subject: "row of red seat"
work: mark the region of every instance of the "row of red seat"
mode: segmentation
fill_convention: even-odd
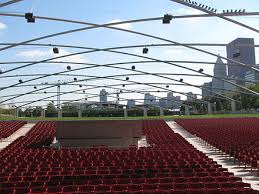
[[[175,121],[180,125],[191,133],[201,138],[213,146],[221,150],[227,154],[242,162],[251,166],[259,169],[259,118],[224,118],[216,119],[176,119]]]
[[[66,148],[57,150],[45,147],[51,144],[55,135],[55,122],[40,122],[36,124],[26,136],[18,139],[0,153],[0,193],[77,193],[186,193],[191,194],[202,193],[254,193],[249,184],[242,183],[240,178],[236,177],[204,154],[196,149],[178,134],[174,133],[168,125],[162,120],[144,120],[142,131],[151,147],[139,148],[132,146],[127,149],[109,149],[103,146],[84,149],[72,149]]]
[[[22,127],[23,125],[27,123],[28,122],[22,121],[0,121],[0,139],[2,138],[6,138],[13,134],[16,131]]]

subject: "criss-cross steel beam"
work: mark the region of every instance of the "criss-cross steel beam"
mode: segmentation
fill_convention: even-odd
[[[9,0],[9,1],[2,3],[0,3],[0,8],[13,4],[23,1],[25,0]]]
[[[222,14],[218,14],[216,13],[202,8],[197,5],[193,4],[191,4],[187,2],[180,0],[170,0],[173,2],[190,7],[195,9],[206,13],[212,16],[214,16],[230,22],[237,25],[245,28],[255,32],[258,33],[259,33],[259,30],[250,26],[237,21],[227,17],[224,17],[226,16]],[[229,14],[225,15],[228,16],[228,15]],[[237,17],[237,14],[236,15]]]
[[[98,28],[105,28],[122,31],[130,33],[137,35],[143,36],[171,43],[180,45],[181,46],[194,50],[213,56],[218,57],[243,66],[246,67],[246,64],[226,57],[218,56],[218,55],[208,51],[191,46],[185,45],[181,43],[167,39],[152,35],[127,29],[118,28],[113,26],[115,25],[131,23],[142,22],[160,20],[162,19],[162,17],[150,18],[141,19],[124,21],[105,24],[100,24],[102,25],[87,22],[71,20],[56,18],[37,16],[34,17],[36,18],[48,20],[59,21],[73,23],[88,25],[90,25],[89,27],[79,28],[75,29],[52,34],[32,39],[25,41],[1,48],[0,47],[0,51],[1,51],[18,46],[29,43],[49,38],[71,33],[88,30]],[[252,67],[253,70],[259,72],[259,69]],[[23,15],[19,15],[18,13],[19,17]]]
[[[183,81],[181,81],[171,78],[169,78],[165,76],[158,75],[154,73],[149,73],[144,71],[136,70],[129,69],[121,67],[112,67],[109,65],[96,65],[96,64],[91,67],[81,68],[70,70],[69,71],[73,71],[78,70],[95,67],[106,67],[118,69],[131,71],[136,72],[143,73],[147,75],[150,75],[158,77],[163,78],[174,81],[183,83],[187,85],[201,89],[201,88]],[[159,62],[166,63],[160,60],[152,58],[129,53],[117,51],[107,51],[109,52],[127,55],[132,56],[134,56],[147,59],[152,60]],[[223,80],[229,83],[233,84],[232,82],[228,81],[229,80],[220,79],[214,76],[209,75],[209,74],[202,73],[196,70],[172,63],[168,63],[167,61],[167,64],[168,64],[179,67],[189,70],[194,71],[194,72],[206,75],[210,77],[214,77],[216,79]],[[203,88],[203,90],[207,91],[225,98],[229,100],[233,101],[235,100],[227,96],[225,96],[219,93]],[[24,81],[22,82],[24,83],[48,77],[46,74],[45,76],[43,76],[39,77]],[[9,88],[18,85],[22,83],[17,83],[10,86],[2,88],[0,90],[1,91]],[[55,73],[51,75],[56,75],[61,73],[68,72],[68,71],[62,71],[64,72]],[[243,88],[243,87],[236,84],[234,84],[240,87]],[[254,93],[254,91],[251,92]]]

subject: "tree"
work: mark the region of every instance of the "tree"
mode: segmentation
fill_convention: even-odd
[[[241,109],[250,109],[254,108],[255,109],[259,108],[259,97],[256,95],[250,94],[246,92],[242,91],[244,90],[240,90],[238,91],[243,92],[238,94],[237,94],[233,96],[234,99],[241,102],[241,104],[239,105]],[[249,89],[254,91],[258,93],[259,93],[259,84],[255,84],[257,85],[250,86],[248,87]]]
[[[70,103],[64,103],[62,107],[62,111],[65,112],[77,112],[78,111],[78,107]]]
[[[33,116],[36,117],[40,117],[41,116],[42,108],[41,106],[36,106],[33,110]]]
[[[46,111],[46,116],[49,117],[57,117],[57,110],[53,103],[49,103],[47,106]]]

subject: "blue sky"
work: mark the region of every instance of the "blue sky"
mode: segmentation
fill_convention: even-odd
[[[116,21],[155,17],[160,17],[167,13],[174,15],[199,14],[200,12],[167,0],[133,0],[129,1],[115,0],[79,0],[75,1],[47,0],[26,0],[19,3],[2,8],[0,8],[2,13],[23,13],[31,11],[36,15],[77,20],[101,24]],[[127,24],[118,27],[129,29],[158,36],[182,43],[228,43],[239,37],[247,37],[254,38],[256,44],[258,43],[259,35],[256,33],[217,18],[202,18],[198,19],[181,19],[173,20],[170,25],[164,25],[159,21],[154,21],[141,23]],[[96,29],[74,33],[38,41],[37,43],[44,43],[72,45],[101,48],[140,44],[147,44],[166,43],[157,40],[114,30],[99,28]],[[0,42],[19,42],[49,34],[82,27],[83,25],[41,20],[36,20],[35,24],[27,24],[24,18],[17,18],[0,16]],[[167,60],[198,60],[215,62],[216,58],[188,49],[181,47],[171,47],[155,48],[149,48],[148,57]],[[54,56],[51,51],[52,48],[40,47],[30,47],[20,46],[5,51],[1,51],[1,62],[12,61],[35,61],[50,58]],[[141,60],[140,58],[104,52],[98,52],[96,53],[77,56],[61,60],[68,62],[85,62],[99,64],[104,64],[117,62]],[[247,12],[258,11],[259,7],[258,1],[254,0],[245,1],[239,0],[232,0],[228,1],[220,0],[202,0],[198,2],[217,8],[219,12],[225,9],[246,9]],[[39,64],[34,66],[11,72],[4,75],[16,75],[36,73],[52,73],[62,71],[66,69],[66,65],[62,64]],[[160,63],[153,63],[151,64],[139,64],[135,65],[137,70],[153,73],[192,73],[181,68],[175,67]],[[95,68],[93,69],[76,71],[72,74],[82,74],[92,76],[100,76],[131,73],[131,71],[111,69],[112,68]],[[158,82],[177,83],[170,80],[163,79],[152,76],[131,76],[129,80],[141,82]],[[251,17],[239,17],[234,19],[259,29],[258,16]],[[0,95],[16,94],[25,92],[32,91],[33,87],[26,87],[22,88],[16,88],[0,91]],[[207,74],[212,74],[213,70],[213,65],[187,64],[180,65],[196,69],[203,68]],[[199,85],[212,79],[207,78],[187,77],[183,77],[186,82]],[[8,102],[17,102],[25,100],[33,100],[40,98],[47,97],[49,94],[40,94],[38,95],[28,95]],[[170,89],[181,92],[187,92],[192,91],[196,93],[201,93],[200,89],[190,87],[170,86]],[[39,84],[43,82],[54,82],[60,79],[71,80],[71,78],[58,76],[33,81],[32,84]],[[224,47],[201,47],[213,53],[226,56],[226,52]],[[18,82],[19,78],[15,78],[1,79],[0,87],[4,87]],[[87,82],[90,84],[96,84],[100,85],[121,83],[122,82],[107,80]],[[83,51],[79,49],[70,49],[66,48],[61,50],[60,55]],[[10,64],[6,65],[0,65],[0,68],[4,71],[21,65],[15,64]],[[69,94],[64,96],[60,99],[77,99],[85,95],[79,95]],[[121,50],[128,52],[142,55],[140,49],[133,48]],[[143,98],[143,95],[132,94],[130,95],[121,95],[121,97],[130,98]],[[61,91],[69,91],[75,89],[74,87],[62,86]],[[151,89],[146,86],[131,86],[126,89],[144,88]],[[100,89],[95,90],[86,90],[91,93],[98,93]],[[177,80],[183,76],[167,76]],[[72,69],[82,67],[79,65],[71,65]],[[259,60],[258,50],[256,50],[257,64]],[[46,90],[49,92],[55,92],[56,88]],[[163,97],[167,94],[158,93],[157,96]],[[121,67],[130,68],[132,65],[124,65]],[[26,80],[31,77],[20,78]],[[107,89],[110,92],[115,91]],[[47,104],[42,102],[41,105]]]

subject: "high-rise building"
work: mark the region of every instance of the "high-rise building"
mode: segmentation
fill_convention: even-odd
[[[245,75],[245,81],[246,79],[245,86],[248,86],[255,85],[256,81],[256,72],[252,70],[248,71],[247,71]]]
[[[176,96],[175,99],[174,109],[180,109],[180,108],[182,104],[181,100],[181,96]]]
[[[232,91],[237,90],[237,87],[234,85],[227,82],[225,82],[224,85],[224,90],[225,88],[224,92],[227,93]],[[237,84],[237,79],[236,81],[237,78],[233,76],[231,76],[232,79],[228,81],[230,81],[235,84]]]
[[[221,93],[225,92],[224,91],[224,81],[220,80],[223,79],[226,77],[227,77],[227,69],[226,64],[224,64],[220,57],[218,57],[214,67],[214,76],[220,79],[213,78],[212,81],[212,92]]]
[[[181,101],[181,96],[177,96],[175,97],[176,101]]]
[[[153,105],[157,103],[156,100],[156,98],[152,95],[150,93],[146,93],[144,97],[144,104],[147,105]]]
[[[202,97],[203,99],[207,97],[212,95],[212,91],[211,93],[212,89],[212,82],[206,82],[208,83],[204,83],[202,86],[203,90],[202,88]]]
[[[252,38],[238,38],[233,41],[227,45],[227,57],[234,60],[241,62],[245,64],[254,65],[256,64],[255,60],[255,56],[254,39]],[[228,76],[231,77],[233,76],[238,79],[244,80],[245,78],[246,72],[250,69],[240,66],[232,65],[230,65],[234,63],[232,61],[228,61]],[[237,81],[238,84],[244,85],[244,81]]]
[[[174,107],[173,108],[175,99],[173,92],[168,92],[167,95],[167,104],[168,108],[169,108],[173,109]]]
[[[159,106],[163,108],[167,108],[168,106],[167,102],[167,98],[160,98],[159,101]]]
[[[127,106],[130,110],[130,108],[134,108],[136,106],[135,101],[134,99],[129,99],[127,102]]]
[[[187,101],[192,101],[197,99],[197,95],[193,94],[192,92],[188,92],[187,95]]]
[[[107,94],[109,93],[104,90],[106,89],[102,89],[100,92],[100,96],[99,94],[100,99],[100,103],[107,103]]]

